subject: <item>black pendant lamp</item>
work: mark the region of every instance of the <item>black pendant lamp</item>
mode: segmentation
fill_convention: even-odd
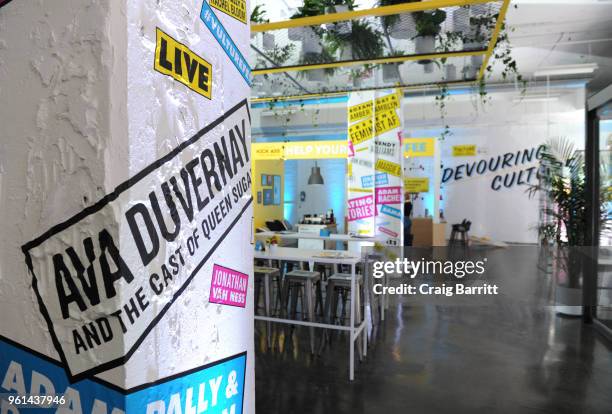
[[[317,163],[315,160],[315,165],[316,166],[312,167],[310,176],[308,180],[308,184],[311,185],[323,185],[324,181],[320,171],[320,167],[318,167]]]

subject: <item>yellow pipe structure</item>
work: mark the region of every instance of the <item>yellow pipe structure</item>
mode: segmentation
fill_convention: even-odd
[[[430,0],[414,3],[405,3],[368,9],[318,15],[268,23],[255,24],[251,24],[251,32],[264,32],[295,27],[310,26],[349,20],[371,16],[382,16],[450,7],[457,7],[478,4],[490,3],[494,1],[490,0]]]
[[[511,0],[503,0],[502,8],[501,6],[496,23],[496,25],[491,38],[489,41],[488,48],[477,78],[478,81],[482,80],[485,73],[486,68],[491,57],[493,53],[500,33],[504,23],[505,17]]]
[[[487,54],[487,50],[479,51],[462,51],[443,53],[439,53],[390,57],[365,60],[342,61],[317,64],[286,66],[261,69],[255,69],[251,72],[253,76],[261,75],[294,71],[302,71],[320,69],[333,68],[363,64],[378,64],[402,62],[409,61],[437,59],[457,57],[464,57]]]

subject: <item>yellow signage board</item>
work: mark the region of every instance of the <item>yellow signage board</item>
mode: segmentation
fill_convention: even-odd
[[[429,178],[423,177],[404,177],[404,191],[408,193],[420,193],[429,192]]]
[[[375,125],[376,135],[379,135],[390,130],[400,127],[400,119],[395,110],[393,109],[386,111],[380,112],[376,112],[375,121]],[[394,94],[389,96],[395,96]]]
[[[207,0],[209,4],[213,7],[246,24],[246,0]]]
[[[404,157],[430,157],[434,155],[434,148],[435,138],[403,138],[404,152]]]
[[[282,159],[284,155],[284,147],[285,143],[251,143],[251,155],[254,160],[273,160]]]
[[[350,107],[348,108],[349,118],[349,122],[352,123],[365,118],[371,118],[373,113],[373,108],[372,101],[368,101]]]
[[[476,145],[472,144],[468,145],[456,145],[452,147],[452,154],[454,157],[469,156],[475,156],[476,154]]]
[[[375,100],[375,112],[382,112],[390,110],[400,108],[400,97],[398,93],[394,93],[392,94],[380,97]]]
[[[396,163],[382,159],[377,159],[375,166],[375,170],[387,173],[391,175],[401,177],[401,166]]]
[[[350,125],[349,130],[349,137],[354,146],[358,145],[364,142],[373,138],[372,127],[373,122],[371,118],[360,122]]]
[[[212,97],[212,68],[211,64],[191,50],[185,45],[177,41],[157,27],[156,34],[156,44],[154,69],[162,74],[167,75],[186,86],[197,93],[209,99]]]
[[[306,159],[318,159],[347,158],[348,146],[346,141],[305,141],[272,143],[253,143],[251,152],[253,160]]]
[[[342,158],[347,158],[348,146],[347,141],[298,141],[296,142],[288,142],[284,144],[284,159],[319,159]]]

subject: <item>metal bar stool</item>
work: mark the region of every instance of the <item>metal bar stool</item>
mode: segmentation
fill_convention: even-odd
[[[315,313],[316,301],[322,306],[321,275],[319,272],[300,270],[293,270],[290,272],[286,273],[284,278],[282,296],[284,300],[283,310],[287,312],[289,305],[289,298],[291,292],[291,309],[290,314],[292,319],[296,319],[297,315],[297,303],[299,290],[304,289],[304,293],[302,296],[306,301],[306,312],[304,312],[303,300],[302,303],[302,319],[305,313],[309,322],[315,322]],[[315,349],[314,327],[309,328],[310,333],[311,351],[314,355]],[[316,288],[316,299],[312,296]]]
[[[270,267],[254,266],[255,284],[255,290],[254,294],[255,298],[254,303],[254,312],[257,313],[258,306],[261,293],[261,286],[263,282],[264,298],[264,306],[265,316],[270,317],[271,315],[271,280],[275,278],[279,287],[278,290],[280,296],[281,291],[280,286],[280,269]],[[269,349],[271,343],[271,322],[267,321],[267,344]]]
[[[344,324],[348,318],[350,324],[350,318],[345,317],[347,308],[346,303],[350,295],[351,285],[351,274],[343,273],[335,273],[328,278],[327,283],[325,306],[325,316],[328,323],[333,324],[337,319]],[[358,326],[362,321],[361,298],[364,293],[363,286],[363,276],[357,273],[355,281],[358,290],[355,295],[356,302],[355,307],[356,312],[355,317],[355,322]],[[337,315],[338,301],[339,297],[342,301],[340,316]],[[358,347],[359,357],[361,360],[361,347]]]
[[[451,247],[457,243],[461,243],[464,248],[469,248],[469,232],[471,225],[471,221],[465,219],[460,223],[452,225],[452,229],[449,242],[449,247]]]

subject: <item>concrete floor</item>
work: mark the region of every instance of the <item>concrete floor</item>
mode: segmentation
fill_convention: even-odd
[[[346,335],[337,335],[332,344],[315,357],[309,353],[308,330],[301,328],[285,330],[276,325],[275,334],[280,334],[282,348],[267,349],[265,341],[265,323],[256,323],[256,405],[258,413],[325,414],[398,413],[612,413],[612,348],[589,326],[583,325],[580,319],[557,316],[552,307],[525,304],[501,298],[492,306],[456,306],[425,304],[414,306],[408,297],[394,297],[386,319],[374,333],[366,359],[356,365],[356,379],[352,384],[348,380],[348,340]]]

